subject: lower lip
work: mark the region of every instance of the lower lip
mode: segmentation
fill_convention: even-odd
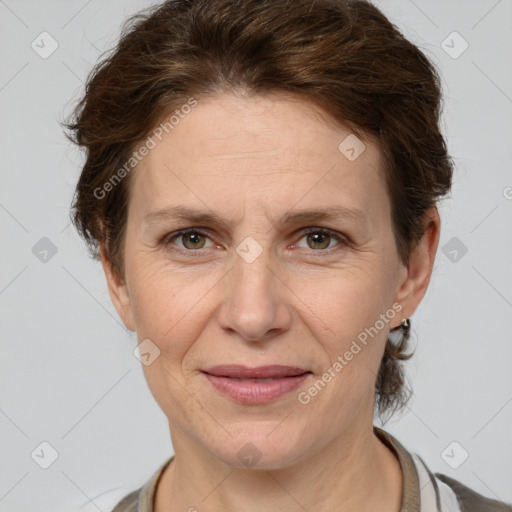
[[[234,378],[222,377],[215,376],[204,373],[207,378],[216,390],[239,403],[246,404],[264,404],[275,400],[299,387],[311,374],[308,373],[297,376],[280,378],[267,382],[261,382],[245,381]]]

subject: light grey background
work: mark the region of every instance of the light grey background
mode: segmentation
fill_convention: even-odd
[[[80,239],[69,224],[69,205],[83,158],[65,139],[58,124],[82,91],[82,83],[101,52],[115,42],[122,20],[150,2],[130,0],[49,1],[0,0],[0,167],[1,171],[0,218],[2,239],[0,274],[1,354],[0,389],[0,512],[108,511],[123,496],[143,483],[172,452],[166,418],[153,400],[134,354],[137,340],[120,322],[110,301],[100,264],[90,260]],[[511,1],[380,0],[377,5],[435,60],[442,72],[446,103],[444,129],[457,166],[453,194],[442,206],[442,236],[430,290],[413,320],[416,355],[408,364],[408,374],[416,392],[404,414],[384,426],[408,448],[420,454],[433,470],[450,475],[485,495],[512,502],[512,270],[512,143]],[[59,43],[56,51],[44,60],[30,45],[45,30]],[[440,454],[455,440],[458,444],[450,455],[457,461],[465,449],[470,457],[457,469],[452,469]],[[46,440],[58,453],[58,459],[44,470],[30,457],[49,460],[49,448],[38,448]],[[44,237],[52,241],[58,252],[45,254],[32,248]],[[443,40],[453,56],[464,47],[457,31],[470,47],[455,59],[442,48]]]

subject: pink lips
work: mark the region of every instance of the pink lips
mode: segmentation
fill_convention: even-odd
[[[239,365],[220,365],[202,371],[215,389],[237,402],[245,404],[263,404],[275,400],[283,395],[296,389],[312,373],[301,368],[278,365],[255,367],[251,368]]]

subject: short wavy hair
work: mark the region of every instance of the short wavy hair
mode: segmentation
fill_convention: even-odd
[[[131,178],[129,173],[105,193],[105,184],[118,174],[138,146],[168,113],[186,104],[192,97],[197,99],[225,92],[243,91],[248,96],[283,92],[314,104],[352,130],[361,140],[375,142],[381,152],[386,186],[391,202],[393,231],[400,260],[407,266],[412,251],[425,232],[424,213],[451,189],[453,166],[439,125],[442,106],[440,79],[436,66],[376,7],[368,1],[329,0],[168,0],[135,14],[124,23],[118,44],[105,54],[88,76],[85,91],[64,126],[69,139],[85,151],[86,157],[73,199],[71,219],[95,259],[99,258],[99,247],[103,246],[114,271],[124,277],[123,252]],[[376,383],[376,410],[380,416],[403,408],[410,395],[405,388],[402,361],[413,356],[405,353],[409,335],[406,331],[398,343],[388,338]]]

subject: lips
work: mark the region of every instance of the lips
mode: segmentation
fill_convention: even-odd
[[[312,372],[303,368],[279,365],[248,367],[240,365],[220,365],[202,371],[215,390],[234,401],[243,404],[262,404],[273,401],[297,388]]]
[[[260,380],[269,379],[269,380],[278,379],[289,377],[296,377],[303,374],[311,372],[302,368],[278,365],[254,367],[252,368],[239,365],[220,365],[204,370],[204,373],[218,377],[224,377],[242,380],[247,380],[256,379]]]

